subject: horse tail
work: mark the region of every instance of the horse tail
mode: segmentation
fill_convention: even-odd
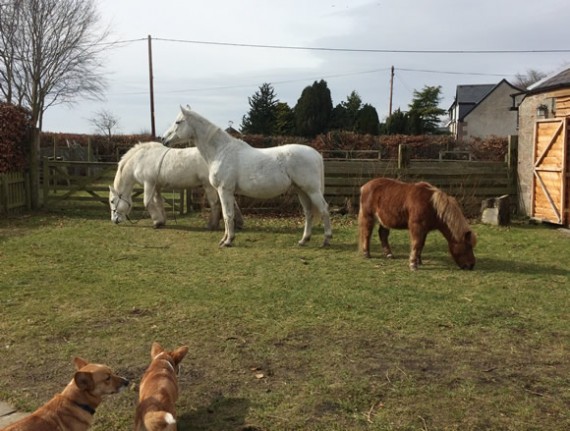
[[[328,204],[324,198],[325,186],[325,178],[324,161],[321,154],[319,154],[319,158],[320,180],[320,190],[323,201],[322,205],[324,209],[328,212]],[[314,206],[313,204],[312,208],[313,218],[316,224],[322,220],[322,215],[320,209]]]
[[[434,186],[432,189],[433,193],[431,197],[431,202],[436,212],[438,217],[443,223],[447,225],[456,241],[461,241],[465,233],[471,230],[469,225],[463,214],[459,205],[456,199]]]
[[[321,176],[320,174],[321,182],[321,192],[324,196],[325,186],[325,176],[324,161],[321,155],[320,160],[320,170]]]

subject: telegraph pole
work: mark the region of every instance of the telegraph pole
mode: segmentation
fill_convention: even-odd
[[[394,66],[391,66],[390,83],[389,103],[389,116],[393,115],[392,114],[392,110],[393,90],[393,86],[394,70]]]
[[[151,130],[152,140],[156,139],[155,119],[154,96],[153,73],[152,50],[152,40],[151,35],[148,35],[148,49],[149,71],[149,76],[150,98],[151,125]]]

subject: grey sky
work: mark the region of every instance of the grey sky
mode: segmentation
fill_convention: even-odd
[[[570,50],[570,10],[566,0],[545,0],[539,3],[516,0],[479,0],[475,2],[458,0],[337,1],[311,0],[222,0],[198,1],[98,0],[102,23],[109,24],[115,40],[136,40],[108,50],[104,63],[109,84],[105,102],[79,101],[71,108],[64,106],[49,108],[44,119],[44,131],[91,133],[95,130],[89,121],[98,110],[105,109],[120,119],[120,133],[137,133],[150,130],[147,36],[152,34],[156,122],[157,134],[161,134],[174,119],[181,104],[186,104],[223,128],[232,120],[236,129],[249,109],[248,98],[266,81],[273,85],[278,99],[294,107],[303,89],[317,80],[327,80],[335,106],[356,90],[364,102],[375,106],[382,121],[388,115],[390,67],[395,66],[393,107],[406,110],[415,90],[420,90],[427,85],[441,85],[443,94],[442,108],[447,109],[452,103],[457,85],[498,83],[503,78],[512,81],[515,74],[532,69],[550,73],[570,64],[570,52],[435,53],[417,51],[525,51]],[[317,50],[258,48],[234,45],[260,45],[361,50],[356,52]],[[236,44],[231,46],[197,43],[191,41]]]

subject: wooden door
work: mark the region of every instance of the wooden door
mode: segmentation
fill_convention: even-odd
[[[568,206],[566,189],[568,185],[567,168],[568,140],[568,118],[555,118],[546,120],[537,121],[535,125],[534,142],[534,155],[532,201],[532,209],[531,216],[536,219],[557,224],[568,224]]]

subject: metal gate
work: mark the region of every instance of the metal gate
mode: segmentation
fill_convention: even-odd
[[[568,185],[568,118],[556,118],[537,121],[535,125],[534,139],[532,203],[531,216],[536,219],[561,225],[568,223],[568,195],[567,191]]]

